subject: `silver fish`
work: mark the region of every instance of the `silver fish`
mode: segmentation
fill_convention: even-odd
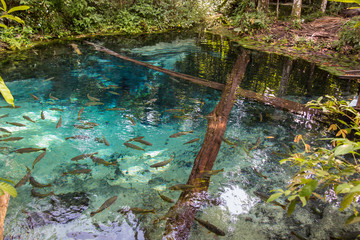
[[[92,217],[96,214],[101,212],[112,205],[117,199],[118,197],[116,196],[114,196],[110,198],[103,203],[98,210],[95,211],[90,213],[91,218]]]

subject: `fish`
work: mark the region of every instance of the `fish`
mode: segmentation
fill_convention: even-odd
[[[72,125],[76,128],[81,129],[90,129],[94,127],[92,126],[87,126],[76,124]]]
[[[35,100],[40,100],[38,97],[32,94],[29,95]]]
[[[167,202],[170,203],[174,203],[174,200],[158,192],[157,191],[158,194],[161,198],[162,199]]]
[[[202,171],[200,176],[198,177],[201,178],[210,178],[212,176],[224,171],[223,167],[222,169],[216,170],[208,170]]]
[[[145,214],[150,213],[155,214],[155,209],[145,209],[134,207],[132,208],[126,208],[120,209],[116,212],[122,213],[120,214],[125,214],[129,212],[132,212],[134,214]]]
[[[128,140],[131,141],[135,141],[148,146],[152,146],[153,144],[147,141],[140,138],[141,139],[137,138],[133,138],[133,139]]]
[[[136,124],[133,118],[127,115],[125,117],[129,119],[131,121],[132,125],[134,125],[135,127]]]
[[[256,191],[254,191],[254,194],[259,197],[262,201],[266,202],[269,198],[270,197],[266,194]],[[286,206],[276,201],[273,201],[270,203],[276,206],[279,206],[285,210],[286,210]]]
[[[8,124],[21,127],[27,126],[25,124],[14,122],[5,122]]]
[[[185,184],[179,184],[169,187],[169,190],[178,190],[185,191],[191,189],[195,188],[194,187],[193,185]]]
[[[111,165],[115,166],[116,164],[117,166],[117,161],[113,162],[109,162],[101,158],[93,156],[90,156],[90,157],[94,163],[102,164],[106,166]]]
[[[264,138],[270,139],[274,139],[276,137],[272,136],[267,136]]]
[[[249,149],[249,152],[259,147],[259,146],[261,142],[261,138],[259,136],[254,146]]]
[[[25,166],[27,170],[27,172],[25,176],[15,185],[15,188],[17,188],[27,183],[27,182],[31,176],[31,170],[26,166]]]
[[[9,113],[1,116],[0,115],[0,119],[4,118],[9,116]]]
[[[74,43],[69,44],[71,45],[71,46],[78,55],[81,55],[82,54],[79,48],[78,49],[78,45]]]
[[[259,122],[263,122],[263,116],[261,112],[259,114]]]
[[[221,138],[221,140],[231,146],[236,146],[238,145],[230,141],[223,136],[219,137]]]
[[[189,119],[193,117],[189,115],[181,115],[183,116],[178,115],[174,115],[173,118],[180,119]]]
[[[208,221],[202,220],[200,219],[195,217],[194,219],[201,225],[210,231],[216,234],[217,235],[221,236],[225,236],[226,235],[225,232],[224,232],[217,227],[212,224],[211,225]]]
[[[87,102],[86,104],[85,102],[85,106],[91,106],[104,105],[104,103],[100,102]]]
[[[88,94],[87,95],[88,99],[92,102],[100,102],[100,99],[93,97]]]
[[[119,88],[123,88],[121,86],[115,85],[108,85],[108,88],[118,89]]]
[[[164,111],[167,112],[171,112],[169,113],[180,112],[185,112],[185,110],[183,109],[168,109]]]
[[[38,198],[46,198],[44,197],[55,195],[53,191],[49,192],[50,193],[43,194],[36,192],[34,188],[31,190],[31,195]]]
[[[49,78],[48,78],[42,81],[44,82],[54,79],[56,77],[51,77]]]
[[[166,165],[172,161],[173,160],[173,156],[170,156],[172,157],[168,160],[156,163],[157,164],[150,165],[150,167],[158,169],[156,168],[161,167],[162,167]]]
[[[82,122],[84,125],[94,127],[99,125],[99,124],[92,122],[79,121]]]
[[[31,176],[29,180],[30,180],[30,184],[34,187],[39,188],[51,187],[53,185],[51,184],[42,184],[38,182]]]
[[[15,106],[9,105],[7,106],[0,106],[0,108],[12,108],[10,109],[15,108],[21,108],[21,106]]]
[[[35,123],[36,122],[29,117],[24,115],[23,118],[31,122]]]
[[[49,109],[55,111],[59,111],[63,112],[65,110],[58,108],[51,108]]]
[[[265,176],[259,171],[255,168],[253,167],[251,167],[252,169],[256,174],[257,175],[264,178],[265,179],[267,179],[267,176]]]
[[[73,139],[80,139],[81,140],[90,139],[90,137],[85,135],[75,135],[73,136],[64,138],[66,139],[64,140]]]
[[[197,138],[193,139],[183,144],[183,145],[192,143],[196,142],[200,140],[200,138]]]
[[[78,115],[78,120],[82,119],[80,117],[80,116],[83,112],[84,111],[84,107],[83,107],[79,110]]]
[[[44,120],[45,120],[45,116],[43,110],[41,112],[41,119]]]
[[[145,152],[145,150],[144,149],[140,147],[135,145],[128,142],[126,142],[123,144],[127,147],[138,150],[141,150]]]
[[[98,154],[98,152],[93,152],[95,153],[86,154],[82,154],[72,158],[71,160],[74,161],[76,161],[84,159],[92,156],[96,154]]]
[[[114,196],[110,198],[103,203],[100,207],[100,208],[95,211],[90,213],[90,217],[92,217],[96,214],[101,212],[112,205],[117,199],[118,197],[116,196]]]
[[[120,97],[120,93],[112,91],[107,91],[110,93],[114,95],[119,95]]]
[[[193,133],[193,130],[189,131],[184,131],[173,134],[170,136],[168,137],[173,138],[174,138],[184,135],[191,133]]]
[[[11,138],[1,139],[0,141],[6,142],[13,141],[18,141],[23,139],[23,137],[9,137]]]
[[[1,132],[12,133],[12,132],[4,128],[0,128],[0,130]]]
[[[104,135],[103,136],[103,141],[106,146],[110,146],[110,144],[106,139]]]
[[[99,143],[104,143],[103,139],[96,137],[94,140]]]
[[[41,160],[43,157],[44,159],[44,157],[46,154],[46,150],[38,156],[34,161],[32,167],[33,170],[35,165],[35,164]]]
[[[61,115],[57,123],[56,128],[60,128],[62,125],[62,120]]]
[[[145,105],[148,105],[153,103],[157,101],[157,99],[155,98],[153,99],[152,99],[146,102]]]
[[[189,100],[197,104],[201,104],[204,105],[204,102],[198,100],[193,98],[189,98]]]
[[[127,109],[124,108],[106,108],[106,111],[123,111]]]
[[[76,175],[82,174],[86,174],[91,172],[91,169],[76,169],[78,170],[74,170],[69,172],[64,172],[62,176],[65,176],[69,174]]]
[[[13,152],[20,153],[20,154],[27,153],[41,151],[46,151],[46,148],[20,148],[22,149],[18,149]]]
[[[59,99],[51,95],[51,94],[50,92],[49,97],[50,99],[55,100],[59,100]]]
[[[130,141],[134,141],[139,140],[144,138],[144,136],[139,136],[137,137],[136,137],[132,139],[128,140]]]

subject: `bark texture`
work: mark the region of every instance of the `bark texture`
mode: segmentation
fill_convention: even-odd
[[[5,193],[1,196],[0,197],[0,240],[4,239],[4,223],[7,210],[10,198],[10,195],[8,193],[4,192]]]

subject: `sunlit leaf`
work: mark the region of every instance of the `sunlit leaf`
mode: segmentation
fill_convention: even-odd
[[[5,182],[0,182],[0,189],[9,194],[13,197],[15,198],[17,196],[17,192],[15,188],[11,185]]]
[[[275,200],[284,194],[280,192],[281,193],[276,193],[271,195],[266,202],[267,203],[269,203]]]
[[[7,26],[1,23],[0,22],[0,27],[2,27],[6,29],[9,28]]]
[[[348,154],[349,153],[354,150],[354,145],[350,144],[346,144],[339,146],[335,148],[334,154],[335,156]]]
[[[2,178],[0,176],[0,180],[2,180],[10,183],[15,184],[14,182],[8,179]]]
[[[10,91],[5,84],[2,78],[0,76],[0,91],[2,95],[7,103],[13,105],[11,106],[15,107],[14,104],[14,99]]]
[[[295,209],[296,205],[296,200],[292,200],[294,201],[291,201],[287,209],[287,215],[288,217],[292,214]]]
[[[355,223],[360,222],[360,216],[357,216],[353,215],[351,216],[346,220],[345,224],[351,224]]]
[[[353,200],[356,195],[356,193],[350,193],[346,195],[345,196],[343,200],[340,204],[340,207],[341,205],[340,211],[342,211],[346,208],[350,206],[350,205],[353,201]]]
[[[25,22],[23,20],[18,17],[11,15],[3,15],[1,16],[0,17],[1,18],[7,18],[15,21],[19,23],[24,24]]]
[[[4,191],[0,189],[0,196],[4,195]]]
[[[331,124],[328,130],[329,131],[333,130],[337,130],[337,125],[335,124]]]
[[[338,185],[335,188],[335,193],[337,194],[344,193],[348,193],[350,190],[352,186],[352,184],[346,183]]]
[[[307,203],[306,198],[304,197],[299,197],[299,198],[303,205],[303,208]]]
[[[358,185],[350,189],[349,193],[360,193],[360,184],[358,184]]]
[[[1,0],[2,5],[3,7],[3,9],[6,13],[7,9],[7,6],[5,1],[3,0]]]
[[[354,28],[356,28],[360,26],[360,21],[354,25]]]
[[[23,5],[21,6],[17,6],[10,9],[7,13],[9,13],[17,11],[26,10],[30,8],[29,6]]]
[[[305,185],[299,193],[299,196],[304,197],[312,196],[311,195],[312,193],[316,188],[318,184],[319,183],[315,180],[311,180],[310,182]]]

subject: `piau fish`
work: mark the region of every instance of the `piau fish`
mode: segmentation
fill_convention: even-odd
[[[9,133],[11,134],[12,132],[4,128],[0,128],[1,133],[2,132]]]
[[[158,169],[156,168],[161,167],[162,167],[166,165],[172,161],[173,160],[173,156],[170,156],[172,157],[168,160],[164,161],[151,165],[150,166],[150,167]]]
[[[38,156],[34,161],[32,167],[33,170],[35,165],[35,164],[41,160],[43,157],[44,159],[44,157],[46,154],[46,150]]]
[[[71,43],[70,45],[78,55],[81,55],[82,53],[78,47],[78,45],[74,43]]]
[[[87,95],[88,99],[92,102],[99,102],[100,100],[100,99],[93,97],[88,94]]]
[[[100,164],[102,164],[106,166],[113,165],[114,167],[117,163],[116,161],[111,163],[112,162],[109,162],[101,158],[93,156],[90,156],[90,158],[91,158],[93,162]]]
[[[23,118],[31,122],[35,123],[36,122],[29,117],[24,115]]]
[[[120,209],[116,212],[118,212],[122,214],[126,214],[130,212],[134,213],[135,214],[145,214],[150,213],[155,214],[155,210],[153,209],[145,209],[134,207],[132,208],[126,208]]]
[[[13,141],[18,141],[23,139],[23,137],[9,137],[11,138],[1,139],[0,141],[6,142]]]
[[[9,116],[9,114],[5,114],[5,115],[0,116],[0,119],[4,118]]]
[[[21,108],[21,106],[15,106],[9,105],[7,106],[0,106],[0,108],[11,108],[9,109],[17,108]]]
[[[63,112],[65,110],[58,108],[50,108],[50,110]]]
[[[46,148],[20,148],[22,149],[18,149],[13,152],[20,153],[20,154],[27,153],[41,151],[46,151]]]
[[[45,120],[45,116],[43,110],[41,112],[41,119],[44,120]]]
[[[203,171],[199,177],[200,178],[210,178],[212,176],[224,171],[223,167],[222,169],[218,170],[213,170]]]
[[[115,95],[119,95],[120,97],[120,93],[112,91],[108,91],[109,93]]]
[[[107,140],[103,134],[103,141],[106,146],[110,146],[110,144]]]
[[[134,127],[136,124],[133,118],[127,115],[126,114],[126,118],[128,118],[131,122]]]
[[[107,108],[106,111],[123,111],[127,109],[123,108],[120,108],[114,107],[116,108]]]
[[[193,139],[183,144],[184,146],[186,144],[190,144],[196,142],[200,140],[200,138],[196,138],[194,139]]]
[[[224,232],[212,224],[211,225],[208,221],[202,220],[200,219],[195,217],[195,220],[201,225],[210,231],[216,234],[217,235],[221,236],[225,236],[226,235],[225,232]]]
[[[264,178],[265,179],[267,179],[267,176],[264,175],[259,171],[255,168],[253,167],[251,167],[252,169],[255,173],[257,175]]]
[[[27,182],[31,176],[31,171],[26,165],[27,170],[27,174],[15,185],[15,188],[17,188],[27,183]]]
[[[85,154],[79,155],[75,157],[74,157],[70,160],[75,161],[76,161],[84,159],[92,156],[96,154],[98,154],[98,152],[93,152],[95,153]]]
[[[192,131],[184,131],[176,133],[168,137],[173,138],[174,138],[184,135],[191,133],[193,133],[193,129]]]
[[[8,124],[21,127],[27,126],[25,124],[14,122],[5,122]]]
[[[263,193],[256,191],[254,191],[254,194],[259,197],[262,201],[266,202],[269,198],[269,196]],[[273,201],[270,203],[276,206],[279,206],[285,210],[286,210],[286,206],[276,201]]]
[[[40,100],[38,97],[32,94],[29,95],[35,100]]]
[[[259,146],[261,142],[261,138],[259,137],[256,142],[254,146],[249,149],[249,152],[259,147]]]
[[[64,172],[63,175],[64,176],[71,174],[72,175],[86,174],[91,172],[91,169],[76,169],[78,170],[74,170],[69,172]]]
[[[138,137],[128,140],[131,141],[135,141],[148,146],[152,146],[153,144],[147,141],[142,139],[143,137],[140,138]]]
[[[66,139],[64,140],[73,139],[78,139],[83,140],[90,139],[90,137],[85,135],[75,135],[73,136],[64,138]]]
[[[104,105],[104,103],[100,102],[87,102],[86,104],[85,102],[85,106],[91,106]]]
[[[162,199],[167,202],[170,203],[174,203],[174,200],[158,192],[157,191],[158,194],[161,198]]]
[[[36,192],[34,188],[31,190],[31,195],[38,198],[46,198],[44,197],[55,195],[53,191],[49,192],[50,193],[43,194]]]
[[[126,142],[123,144],[127,147],[138,150],[141,150],[145,152],[145,150],[144,149],[140,147],[135,145],[128,142]]]
[[[60,128],[62,125],[62,118],[61,115],[57,123],[56,128]]]
[[[59,100],[59,99],[53,96],[52,95],[50,92],[49,97],[50,99],[55,100]]]
[[[50,187],[53,185],[51,184],[42,184],[38,182],[32,177],[30,177],[30,183],[33,187],[40,188]]]
[[[114,196],[110,198],[103,203],[98,210],[95,211],[90,213],[91,218],[92,217],[96,214],[101,212],[112,205],[117,199],[118,197],[116,196]]]
[[[219,137],[221,138],[221,140],[231,146],[236,146],[238,145],[234,143],[227,139],[223,136]]]
[[[178,190],[185,191],[191,189],[195,188],[194,187],[193,185],[185,184],[179,184],[169,187],[169,190]]]
[[[84,110],[84,107],[83,107],[79,110],[78,115],[78,120],[82,119],[80,117]]]

